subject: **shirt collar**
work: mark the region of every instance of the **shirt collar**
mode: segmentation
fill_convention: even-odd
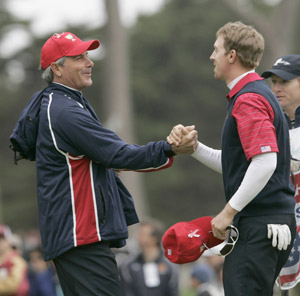
[[[228,86],[230,89],[230,91],[228,95],[227,94],[227,99],[229,100],[237,93],[247,84],[254,81],[258,80],[262,80],[265,79],[261,77],[253,70],[252,70],[245,73],[238,77],[228,84]]]
[[[251,73],[255,73],[255,70],[251,70],[247,72],[246,72],[243,74],[239,76],[229,83],[227,86],[231,91],[233,87],[244,77],[248,74]]]

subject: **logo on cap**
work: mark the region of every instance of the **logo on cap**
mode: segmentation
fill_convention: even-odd
[[[193,231],[191,229],[191,233],[188,234],[188,237],[190,238],[197,237],[201,237],[199,236],[201,235],[196,233],[200,230],[198,229],[197,229]]]
[[[276,66],[280,64],[286,65],[290,65],[290,63],[286,61],[281,58],[279,58],[274,64],[274,66]]]
[[[70,33],[69,32],[66,36],[65,34],[67,33],[57,33],[53,34],[53,37],[58,39],[62,37],[63,37],[70,40],[75,41],[76,41],[76,40],[75,36]]]
[[[76,40],[72,34],[69,34],[65,36],[65,38],[73,41],[73,42],[76,41]]]

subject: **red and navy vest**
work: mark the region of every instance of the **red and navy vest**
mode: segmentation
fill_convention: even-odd
[[[275,214],[294,214],[294,208],[295,204],[294,197],[294,190],[290,181],[290,154],[289,131],[288,126],[281,107],[276,97],[274,96],[269,87],[263,80],[256,80],[247,84],[237,93],[231,98],[228,105],[227,114],[222,133],[222,166],[225,195],[227,203],[238,189],[244,177],[250,163],[246,158],[239,136],[236,122],[232,115],[232,110],[236,100],[239,96],[245,93],[256,93],[261,95],[268,100],[274,112],[274,126],[276,130],[276,134],[279,153],[277,153],[277,166],[274,173],[264,188],[237,216],[253,216]]]

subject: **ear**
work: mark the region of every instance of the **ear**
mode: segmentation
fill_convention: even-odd
[[[235,62],[237,58],[237,55],[236,50],[233,49],[232,48],[228,54],[228,59],[230,64],[231,62],[231,64]]]
[[[60,66],[58,64],[54,63],[51,64],[51,69],[54,75],[58,77],[61,77],[62,76],[62,72],[60,70]]]

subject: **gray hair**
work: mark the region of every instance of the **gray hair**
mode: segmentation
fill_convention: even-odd
[[[49,66],[43,71],[42,76],[43,80],[44,80],[48,83],[49,83],[53,82],[54,78],[54,76],[53,72],[51,68],[51,65]],[[63,57],[59,59],[55,62],[58,64],[63,66],[65,61],[66,57]]]

